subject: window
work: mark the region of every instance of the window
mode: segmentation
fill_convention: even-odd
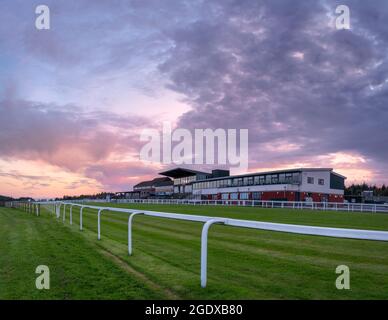
[[[265,185],[266,184],[271,184],[271,175],[266,175]]]
[[[229,198],[229,194],[225,193],[223,194],[222,195],[222,200],[228,200]]]
[[[264,185],[265,183],[265,176],[260,176],[260,185]]]
[[[251,186],[255,183],[254,182],[253,177],[248,177],[248,185]]]
[[[279,183],[285,183],[286,181],[286,176],[283,172],[282,174],[279,174]]]
[[[293,179],[293,174],[291,173],[286,173],[285,180],[286,183],[292,183]]]
[[[293,173],[293,179],[292,183],[300,183],[301,181],[301,174],[297,172],[298,173]]]
[[[310,184],[314,184],[314,177],[308,177],[307,179],[307,183]]]
[[[259,192],[253,192],[252,195],[252,199],[255,200],[260,200],[261,198],[261,193]]]
[[[272,175],[271,176],[271,184],[277,184],[278,182],[278,175],[276,174]]]
[[[238,193],[231,193],[230,195],[230,199],[233,200],[238,200]]]
[[[249,198],[249,193],[240,193],[240,200],[248,200]]]
[[[259,185],[260,183],[260,176],[255,176],[254,179],[254,183],[255,185]]]
[[[325,183],[324,179],[318,179],[318,184],[320,185],[324,185]]]

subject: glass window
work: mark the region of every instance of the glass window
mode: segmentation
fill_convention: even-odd
[[[248,177],[248,185],[250,186],[254,185],[254,181],[253,177]]]
[[[293,179],[293,174],[291,173],[286,173],[285,178],[285,182],[288,183],[292,183]]]
[[[318,182],[319,185],[324,185],[325,183],[324,179],[319,179]]]
[[[248,200],[249,198],[249,193],[240,193],[240,199],[243,200]]]
[[[307,179],[307,183],[310,184],[314,184],[314,177],[308,177]]]
[[[265,176],[260,176],[260,185],[264,185],[265,183]]]
[[[266,184],[271,184],[271,175],[266,175],[265,185]]]
[[[222,200],[228,200],[229,198],[229,194],[225,193],[223,194],[222,195]]]
[[[273,174],[272,176],[271,174],[271,183],[273,184],[277,184],[278,182],[278,175],[277,174]]]
[[[285,183],[286,181],[286,176],[283,172],[282,174],[279,174],[279,183]]]
[[[293,181],[291,182],[296,183],[300,183],[301,181],[301,177],[300,173],[296,172],[298,173],[293,173]]]
[[[230,195],[230,199],[233,200],[238,200],[238,193],[231,193]]]
[[[243,179],[241,178],[236,178],[234,179],[233,180],[233,186],[242,186],[243,182]]]
[[[260,200],[261,198],[261,193],[259,192],[253,192],[252,195],[252,199],[255,200]]]
[[[260,183],[260,176],[255,176],[254,179],[254,183],[255,185],[259,185]]]
[[[243,180],[243,185],[246,186],[248,185],[248,177],[244,177]]]

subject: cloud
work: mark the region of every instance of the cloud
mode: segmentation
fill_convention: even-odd
[[[0,153],[2,159],[22,159],[32,161],[40,161],[71,172],[85,173],[87,177],[94,178],[101,183],[106,182],[103,174],[100,180],[98,174],[108,161],[113,169],[118,165],[109,159],[117,155],[129,154],[136,158],[140,149],[140,143],[137,132],[144,126],[152,126],[147,119],[137,116],[127,116],[106,112],[79,112],[75,106],[64,106],[50,105],[20,100],[2,100],[0,104]],[[125,174],[125,165],[130,170],[131,163],[121,163],[117,164],[122,168],[121,174]],[[114,179],[120,179],[116,173],[109,181],[110,186],[114,186]],[[19,179],[28,175],[18,174]],[[29,175],[29,180],[33,180],[33,176]],[[13,174],[7,173],[8,178]]]
[[[170,79],[170,88],[186,96],[192,110],[181,116],[179,126],[189,128],[249,128],[251,166],[256,167],[267,162],[290,162],[340,152],[356,152],[375,161],[386,162],[388,155],[387,141],[388,103],[388,49],[387,25],[381,22],[388,17],[388,3],[368,4],[364,1],[349,2],[352,19],[352,30],[336,30],[330,17],[334,14],[337,2],[333,1],[215,1],[205,7],[209,14],[203,14],[202,18],[179,28],[170,34],[174,44],[170,52],[170,58],[160,66],[160,71]],[[268,149],[271,144],[274,150],[280,141],[287,146],[282,152]],[[374,24],[373,17],[377,17],[378,23]]]
[[[331,165],[344,170],[362,170],[360,176],[377,181],[388,179],[387,149],[388,97],[388,3],[384,1],[340,0],[299,1],[291,0],[224,0],[202,1],[154,0],[70,1],[46,0],[52,15],[52,29],[48,32],[38,32],[34,27],[34,7],[37,1],[4,1],[0,17],[0,159],[38,161],[78,175],[65,185],[75,187],[82,183],[81,175],[110,189],[128,189],[130,184],[156,173],[158,168],[145,166],[136,159],[140,148],[139,135],[142,128],[158,127],[161,113],[168,112],[178,120],[177,126],[184,128],[249,128],[250,169],[304,165]],[[335,9],[338,4],[349,5],[351,14],[351,30],[338,31],[334,27]],[[157,97],[166,89],[178,94],[172,98],[155,102],[158,107],[151,107],[138,96]],[[187,112],[177,104],[168,109],[166,101],[177,99],[178,95],[191,109]],[[25,171],[19,175],[34,176]]]

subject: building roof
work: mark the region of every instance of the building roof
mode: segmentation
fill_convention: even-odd
[[[139,183],[135,185],[134,184],[134,188],[137,187],[152,187],[153,182],[152,180],[150,181],[144,181]]]
[[[167,177],[164,177],[160,178],[156,178],[152,180],[140,182],[133,187],[136,188],[143,187],[141,188],[147,187],[151,187],[149,188],[155,187],[172,185],[173,183],[171,179]]]
[[[163,181],[159,182],[154,186],[157,187],[171,186],[173,185],[173,181],[169,180],[171,181]]]
[[[176,168],[174,169],[173,169],[159,173],[161,175],[174,178],[179,178],[197,175],[198,174],[202,174],[209,175],[210,173],[193,170],[184,168]]]
[[[164,177],[162,178],[156,178],[152,180],[153,184],[151,184],[155,187],[168,186],[173,185],[173,181],[169,178],[168,177]]]

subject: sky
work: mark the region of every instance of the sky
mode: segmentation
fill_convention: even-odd
[[[163,121],[170,121],[175,128],[249,129],[249,171],[298,167],[331,167],[348,178],[346,183],[361,182],[380,184],[388,182],[388,1],[280,0],[108,0],[39,0],[1,0],[0,5],[0,194],[12,196],[52,197],[109,191],[128,191],[139,181],[156,176],[166,165],[140,161],[139,154],[141,148],[140,133],[145,128],[160,128]],[[50,30],[38,30],[35,26],[35,8],[42,3],[50,8]],[[347,5],[350,10],[350,30],[337,30],[335,23],[337,5]]]

